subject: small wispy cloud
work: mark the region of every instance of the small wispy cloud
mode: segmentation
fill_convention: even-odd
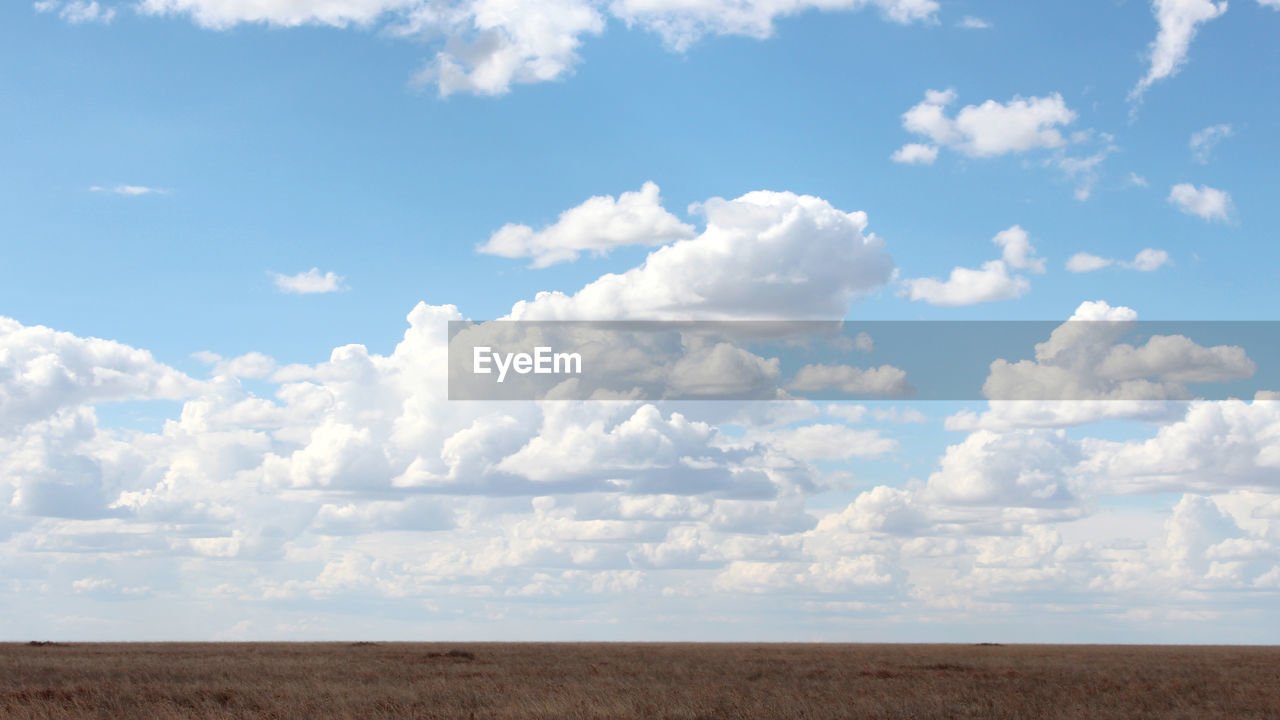
[[[1085,252],[1074,254],[1066,263],[1066,269],[1073,273],[1082,273],[1093,272],[1113,265],[1124,268],[1141,272],[1152,272],[1171,262],[1169,255],[1166,251],[1152,248],[1145,248],[1138,253],[1131,262],[1098,256]]]
[[[1116,148],[1110,135],[1103,133],[1098,135],[1105,144],[1096,152],[1090,155],[1081,157],[1072,156],[1058,150],[1046,164],[1052,167],[1056,167],[1071,181],[1075,183],[1076,187],[1073,193],[1076,199],[1083,202],[1090,198],[1099,178],[1099,167]],[[1092,135],[1086,132],[1077,142],[1087,141]]]
[[[964,16],[957,24],[958,27],[965,29],[988,29],[992,27],[991,23],[983,19],[972,16]]]
[[[1194,160],[1201,164],[1207,164],[1211,157],[1213,148],[1222,140],[1232,135],[1233,131],[1230,124],[1218,124],[1204,129],[1193,134],[1190,139],[1189,144]]]
[[[281,292],[289,294],[319,294],[343,291],[349,289],[343,284],[345,278],[331,271],[322,274],[316,266],[307,271],[293,275],[287,275],[271,272],[276,288]]]
[[[170,193],[167,189],[136,185],[121,184],[113,186],[93,186],[88,189],[92,192],[105,193],[126,196],[138,196],[152,194],[158,194],[162,195]]]
[[[108,23],[114,19],[116,12],[114,8],[100,6],[96,0],[72,0],[65,2],[58,0],[38,0],[32,4],[37,13],[56,13],[62,19],[72,24],[91,23],[95,22]]]

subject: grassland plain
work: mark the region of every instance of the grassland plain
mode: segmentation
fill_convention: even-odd
[[[0,643],[0,717],[7,719],[58,718],[218,719],[231,718],[339,718],[343,719],[474,718],[532,719],[617,718],[913,718],[1186,718],[1280,718],[1280,647],[807,644],[577,643],[329,643]]]

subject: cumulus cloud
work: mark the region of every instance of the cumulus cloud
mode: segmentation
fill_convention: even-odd
[[[132,602],[178,581],[227,610],[228,624],[243,622],[244,608],[280,606],[290,622],[277,635],[310,638],[314,632],[296,623],[315,602],[427,607],[448,617],[451,626],[482,627],[496,613],[528,621],[529,600],[554,599],[577,623],[612,620],[632,602],[637,610],[662,606],[678,623],[708,597],[767,596],[771,601],[857,593],[862,612],[943,618],[958,607],[973,612],[1017,592],[1052,591],[1085,609],[1102,593],[1136,607],[1163,608],[1159,599],[1146,599],[1141,588],[1268,592],[1276,543],[1268,541],[1277,403],[1205,403],[1148,441],[1080,440],[1054,430],[980,429],[948,448],[923,482],[863,489],[850,503],[806,511],[806,499],[826,482],[807,463],[890,462],[898,443],[875,429],[824,423],[751,430],[735,437],[690,414],[639,403],[450,403],[444,400],[445,321],[461,318],[455,307],[417,306],[401,342],[386,356],[358,346],[337,347],[326,362],[272,369],[265,355],[226,359],[204,354],[216,377],[188,396],[180,413],[162,431],[117,434],[99,427],[86,407],[38,412],[21,430],[0,432],[0,514],[8,564],[59,551],[67,560],[23,566],[24,576],[58,589],[48,602],[92,616],[99,601]],[[1149,512],[1153,534],[1111,547],[1105,537],[1073,544],[1066,532],[1105,492],[1233,492],[1231,496],[1194,495]],[[1106,372],[1120,378],[1152,368],[1205,369],[1193,351],[1173,364],[1143,345],[1117,356]],[[275,387],[270,399],[256,397],[235,379],[249,371]],[[865,406],[829,406],[849,422],[881,419]],[[848,615],[848,603],[807,607],[815,618]],[[1052,337],[1049,355],[1073,352],[1069,338]],[[75,355],[82,339],[69,338],[55,353]],[[172,576],[140,563],[172,562]],[[1186,607],[1212,607],[1212,601],[1185,599]],[[23,595],[42,597],[40,588],[23,586]],[[552,633],[555,617],[539,620]]]
[[[953,268],[948,279],[922,278],[904,280],[905,296],[912,301],[923,301],[933,305],[950,307],[1013,299],[1020,297],[1030,291],[1030,282],[1024,277],[1010,274],[1005,263],[999,260],[985,262],[978,270],[961,267]]]
[[[1118,418],[1142,419],[1157,422],[1171,422],[1182,416],[1193,396],[1185,384],[1239,380],[1253,377],[1258,367],[1242,347],[1227,345],[1205,347],[1182,335],[1151,335],[1139,346],[1120,341],[1136,327],[1137,313],[1130,308],[1096,301],[1082,303],[1067,321],[1053,330],[1047,341],[1035,345],[1034,360],[992,361],[982,393],[990,400],[988,410],[980,415],[966,409],[946,419],[947,429],[961,430],[1065,427]]]
[[[1143,272],[1152,272],[1169,263],[1170,259],[1167,251],[1147,248],[1138,252],[1131,261],[1120,261],[1095,255],[1085,252],[1076,253],[1066,262],[1066,269],[1073,273],[1084,273],[1097,271],[1114,265]]]
[[[1116,605],[1156,613],[1209,609],[1230,593],[1274,606],[1278,495],[1274,492],[1280,402],[1201,403],[1130,441],[1046,428],[974,426],[935,460],[895,458],[899,441],[869,423],[917,421],[920,414],[861,406],[792,404],[757,425],[711,403],[568,402],[471,403],[446,400],[448,322],[463,319],[458,307],[422,304],[408,314],[402,339],[387,353],[345,344],[314,363],[280,366],[261,352],[228,358],[200,352],[211,379],[196,381],[123,344],[0,320],[0,558],[14,580],[0,591],[11,620],[40,630],[67,616],[107,617],[98,602],[148,602],[175,612],[114,613],[124,633],[182,631],[186,599],[208,605],[209,635],[228,629],[254,637],[317,637],[331,626],[315,619],[339,610],[358,618],[400,615],[359,611],[412,609],[414,629],[437,618],[454,633],[509,632],[505,622],[535,625],[544,636],[662,612],[662,625],[695,635],[706,625],[705,603],[745,604],[741,622],[755,624],[762,607],[783,607],[821,628],[858,613],[916,624],[1008,611],[1014,598],[1053,597],[1051,612],[1028,600],[1015,606],[1032,617],[1069,608],[1097,615]],[[844,212],[817,198],[777,192],[706,203],[707,229],[654,251],[639,268],[590,283],[579,294],[517,305],[533,314],[584,315],[602,282],[605,317],[715,318],[759,315],[845,317],[850,300],[887,282],[893,263],[861,213]],[[1063,371],[1102,395],[1135,380],[1166,384],[1241,377],[1252,365],[1236,348],[1199,346],[1181,337],[1148,338],[1130,345],[1083,323],[1066,323],[1035,349],[1035,368],[1015,378],[1057,383]],[[1157,495],[1124,524],[1128,544],[1076,530],[1112,493],[1187,493],[1173,502]],[[101,426],[94,405],[133,398],[179,400],[182,406],[152,431]],[[1016,226],[996,239],[1006,271],[1039,272],[1043,262]],[[1094,302],[1077,309],[1076,320],[1135,320],[1132,310]],[[879,386],[903,377],[881,367],[882,378],[826,366],[822,376]],[[388,635],[408,628],[395,618],[361,629]],[[899,488],[864,482],[871,473],[904,476]],[[692,350],[716,353],[711,341]]]
[[[269,376],[275,367],[275,361],[270,357],[259,352],[253,351],[237,357],[226,359],[214,353],[206,351],[192,353],[192,357],[213,367],[212,375],[239,378],[261,379]]]
[[[989,21],[973,16],[964,16],[957,24],[958,27],[965,29],[988,29],[993,26]]]
[[[1192,134],[1189,143],[1193,158],[1198,163],[1205,164],[1209,162],[1212,152],[1216,145],[1233,134],[1232,126],[1228,124],[1217,124],[1203,129]]]
[[[866,213],[839,211],[824,199],[785,192],[755,191],[733,200],[713,199],[697,206],[706,219],[704,232],[653,251],[640,266],[619,274],[605,275],[570,296],[560,292],[541,292],[532,300],[515,303],[509,318],[520,320],[657,319],[843,319],[851,301],[884,285],[893,274],[893,261],[879,236],[867,232]]]
[[[811,391],[834,390],[846,394],[892,397],[908,396],[913,390],[907,382],[905,371],[889,365],[869,368],[861,368],[839,364],[812,364],[801,367],[792,381],[787,385],[787,389],[795,391]]]
[[[920,164],[929,165],[934,163],[938,154],[938,147],[919,143],[910,143],[901,147],[890,156],[894,162],[905,164]]]
[[[1015,98],[1003,103],[990,99],[979,105],[969,105],[962,108],[953,116],[948,115],[947,109],[957,98],[955,91],[950,89],[944,91],[928,90],[923,101],[902,115],[904,129],[927,138],[933,145],[919,145],[914,149],[902,148],[897,153],[903,157],[922,157],[931,150],[935,154],[938,147],[948,147],[970,157],[990,157],[1042,148],[1058,148],[1068,143],[1061,129],[1075,121],[1076,113],[1067,107],[1061,95],[1054,93],[1045,97]]]
[[[543,82],[566,77],[580,60],[578,52],[585,38],[603,33],[609,18],[658,33],[672,50],[684,51],[704,35],[742,35],[761,38],[771,36],[775,20],[811,9],[827,11],[857,11],[871,6],[892,23],[933,22],[939,6],[936,0],[838,0],[834,2],[805,1],[787,4],[759,1],[732,3],[721,0],[679,0],[655,3],[648,0],[618,0],[609,4],[587,0],[548,0],[544,2],[515,4],[498,0],[337,0],[321,3],[305,3],[292,0],[263,0],[247,3],[236,0],[139,0],[134,7],[142,14],[156,16],[186,16],[202,27],[220,31],[244,23],[260,23],[281,27],[317,25],[379,29],[395,36],[440,42],[440,48],[415,77],[415,82],[434,84],[442,97],[461,92],[497,97],[510,91],[513,84]],[[86,15],[99,4],[78,0],[60,6],[57,0],[40,0],[35,7],[47,11],[61,8],[69,21]],[[95,9],[96,19],[109,19],[114,8]]]
[[[1231,197],[1228,192],[1204,185],[1197,187],[1189,183],[1183,183],[1173,186],[1167,200],[1184,213],[1197,216],[1207,221],[1215,221],[1227,222],[1231,220],[1235,212]]]
[[[318,268],[314,267],[309,270],[291,276],[272,272],[273,281],[277,289],[281,292],[289,294],[321,294],[342,291],[348,289],[343,283],[345,279],[332,271],[321,273]]]
[[[436,85],[442,98],[457,92],[494,96],[506,94],[513,84],[544,82],[564,77],[580,59],[577,53],[584,36],[599,34],[605,28],[605,19],[593,4],[579,0],[553,0],[549,2],[513,4],[490,0],[474,0],[453,5],[415,3],[408,23],[399,30],[405,34],[444,34],[447,39],[443,48],[414,78],[415,82]]]
[[[983,392],[990,398],[1035,400],[1056,398],[1154,400],[1175,399],[1187,396],[1182,382],[1212,382],[1250,377],[1257,368],[1241,347],[1229,346],[1202,347],[1182,335],[1152,336],[1140,347],[1116,341],[1129,332],[1137,318],[1136,312],[1127,307],[1113,307],[1101,301],[1083,303],[1068,321],[1054,330],[1047,341],[1035,345],[1035,361],[1023,360],[1013,363],[1000,359],[992,363]]]
[[[196,393],[199,384],[178,371],[156,361],[149,352],[108,340],[80,337],[41,326],[26,326],[13,319],[0,317],[0,429],[16,428],[78,406],[110,401],[138,399],[181,399]]]
[[[1194,401],[1179,421],[1162,426],[1153,438],[1145,440],[1118,442],[1095,439],[1086,444],[1090,457],[1085,468],[1101,482],[1109,482],[1128,492],[1181,490],[1196,492],[1219,491],[1232,488],[1274,488],[1275,473],[1280,466],[1280,451],[1275,444],[1280,428],[1280,406],[1273,401]]]
[[[1015,225],[999,233],[993,238],[993,242],[1002,248],[1002,259],[1009,267],[1043,275],[1046,270],[1044,258],[1035,257],[1036,251],[1030,242],[1029,235],[1021,226]]]
[[[940,306],[958,306],[1018,298],[1030,291],[1030,282],[1025,276],[1012,274],[1010,268],[1039,274],[1045,272],[1045,260],[1035,256],[1036,252],[1025,230],[1017,225],[998,233],[992,241],[1002,248],[1002,259],[985,262],[978,270],[961,267],[953,268],[948,279],[924,278],[908,279],[904,281],[903,294],[912,301],[921,301]]]
[[[1142,272],[1151,272],[1170,262],[1169,254],[1166,251],[1147,248],[1140,251],[1131,262],[1121,262],[1122,266]]]
[[[1083,457],[1077,445],[1060,430],[1021,430],[1002,433],[980,430],[971,434],[960,444],[949,447],[940,462],[939,470],[929,477],[926,494],[950,503],[1004,506],[1029,506],[1062,505],[1074,502],[1072,469]]]
[[[1075,197],[1082,201],[1089,199],[1098,180],[1101,164],[1116,148],[1111,135],[1090,130],[1080,130],[1068,134],[1065,129],[1077,119],[1077,113],[1068,107],[1060,94],[1026,98],[1019,96],[1003,103],[990,99],[979,105],[967,105],[951,115],[948,109],[958,97],[953,89],[926,91],[924,100],[902,115],[903,128],[929,140],[905,144],[890,156],[897,163],[930,165],[934,163],[941,148],[946,147],[967,157],[986,158],[1044,150],[1049,155],[1041,164],[1058,170],[1070,181],[1076,184]],[[1091,145],[1094,151],[1081,155],[1070,150]]]
[[[658,185],[647,181],[639,191],[623,193],[616,199],[611,196],[596,196],[573,208],[562,213],[556,223],[536,231],[527,225],[507,223],[476,249],[482,253],[512,258],[532,257],[531,267],[540,268],[576,259],[583,250],[598,255],[607,254],[612,248],[631,245],[662,245],[694,236],[695,230],[662,207]]]
[[[1157,81],[1176,75],[1185,63],[1190,46],[1201,25],[1220,16],[1227,11],[1227,1],[1215,2],[1208,0],[1153,0],[1152,7],[1158,26],[1157,36],[1149,47],[1150,68],[1129,94],[1131,102],[1140,100],[1147,89]]]

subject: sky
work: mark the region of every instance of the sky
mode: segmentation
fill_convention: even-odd
[[[1239,356],[1190,341],[1134,346],[1061,330],[992,371],[991,383],[1024,379],[1084,391],[1094,402],[650,402],[462,402],[446,398],[448,320],[1273,320],[1280,300],[1275,129],[1280,128],[1280,4],[1275,0],[1094,0],[1070,4],[966,0],[614,0],[327,0],[22,0],[0,6],[0,551],[0,638],[108,640],[347,639],[1280,642],[1280,395],[1184,401],[1180,382],[1238,377]],[[1116,399],[1143,380],[1159,390],[1145,404]],[[868,368],[847,367],[823,377],[861,378]]]

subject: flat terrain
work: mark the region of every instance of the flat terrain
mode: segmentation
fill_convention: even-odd
[[[0,718],[318,718],[1029,718],[1233,718],[1280,718],[1280,648],[978,645],[395,643],[143,643],[135,644],[0,644]]]

